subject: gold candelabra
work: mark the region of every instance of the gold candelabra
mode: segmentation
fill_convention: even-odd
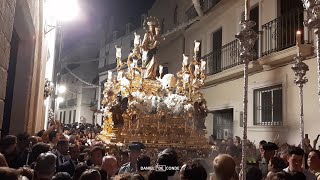
[[[160,27],[157,19],[153,17],[148,17],[145,22],[146,32],[141,43],[139,35],[135,34],[134,43],[134,48],[124,63],[121,58],[121,47],[116,46],[116,57],[117,61],[116,76],[112,71],[108,71],[108,77],[107,81],[104,85],[102,104],[104,112],[104,118],[103,131],[99,134],[99,139],[107,143],[128,143],[132,141],[138,141],[144,143],[150,147],[168,146],[185,147],[206,147],[207,141],[205,137],[205,127],[204,123],[207,112],[206,102],[202,94],[199,90],[204,84],[206,77],[205,72],[206,62],[201,60],[199,50],[200,42],[195,41],[194,56],[190,61],[188,56],[183,55],[182,68],[176,75],[172,74],[163,74],[163,66],[159,65],[158,59],[156,53],[162,39],[159,33]]]

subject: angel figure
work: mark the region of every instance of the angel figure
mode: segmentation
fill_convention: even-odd
[[[195,120],[194,118],[196,124],[195,124],[197,129],[201,130],[202,129],[206,129],[205,123],[205,119],[207,115],[208,111],[206,106],[206,102],[203,98],[202,100],[198,101],[197,100],[194,104],[194,116]]]
[[[116,100],[115,104],[110,108],[110,112],[112,113],[112,118],[114,125],[114,127],[122,127],[124,124],[123,113],[127,110],[128,106],[128,99],[127,97],[123,98],[122,97],[121,93],[119,93]]]

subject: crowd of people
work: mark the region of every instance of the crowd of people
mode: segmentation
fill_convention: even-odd
[[[43,130],[32,136],[26,133],[5,136],[0,139],[0,180],[96,180],[179,180],[234,180],[243,179],[241,170],[242,142],[238,136],[221,141],[211,136],[209,143],[212,147],[212,152],[206,156],[190,159],[187,150],[176,149],[171,147],[163,150],[147,150],[143,144],[136,142],[129,144],[127,149],[121,149],[104,144],[96,139],[96,135],[101,131],[101,126],[85,124],[62,125],[58,122],[54,122],[47,130]],[[254,144],[248,141],[246,149],[247,154],[246,171],[246,180],[313,180],[320,179],[320,152],[312,147],[309,140],[305,139],[303,148],[286,144],[280,144],[275,142],[260,141],[258,150]],[[198,151],[191,151],[196,155]]]

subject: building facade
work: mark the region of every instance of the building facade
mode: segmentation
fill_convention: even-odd
[[[40,0],[29,0],[25,1],[17,0],[4,0],[0,2],[0,22],[1,26],[0,31],[0,114],[0,123],[2,135],[19,133],[24,132],[34,133],[36,131],[43,129],[44,109],[44,86],[46,59],[44,56],[44,23],[43,10],[44,2]]]
[[[254,48],[256,53],[249,65],[248,133],[248,138],[253,141],[258,142],[263,139],[270,141],[277,140],[294,144],[298,144],[300,135],[299,110],[299,99],[298,88],[294,83],[295,76],[291,69],[293,58],[296,54],[296,31],[302,31],[300,50],[306,58],[305,62],[311,70],[307,72],[308,83],[304,86],[304,98],[305,132],[311,140],[315,139],[319,133],[314,123],[318,121],[319,111],[319,105],[317,91],[317,82],[316,63],[313,50],[314,37],[310,31],[303,26],[304,14],[301,0],[251,0],[250,18],[257,23],[253,29],[260,35]],[[208,136],[213,134],[219,139],[224,139],[235,136],[242,136],[243,92],[243,68],[239,56],[239,44],[235,37],[240,30],[239,22],[243,21],[244,7],[244,0],[238,0],[231,1],[225,0],[192,0],[187,1],[177,0],[163,1],[157,0],[148,14],[159,18],[162,28],[162,35],[165,39],[161,44],[158,54],[160,64],[165,65],[170,73],[176,73],[182,65],[182,54],[193,56],[193,48],[195,40],[201,41],[201,50],[202,58],[207,61],[207,78],[205,86],[202,90],[207,101],[209,112],[206,122]],[[112,70],[115,66],[115,45],[123,46],[123,55],[129,54],[129,48],[133,40],[133,33],[129,33],[121,38],[116,38],[102,47],[100,53],[101,60],[99,63],[100,83],[105,82],[107,70]],[[138,29],[139,34],[143,29]]]

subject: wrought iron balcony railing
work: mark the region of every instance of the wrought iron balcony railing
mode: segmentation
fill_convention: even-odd
[[[264,56],[274,52],[280,51],[287,48],[294,46],[296,43],[296,31],[301,30],[299,31],[303,31],[303,10],[297,9],[289,13],[279,17],[263,25],[262,24],[261,49],[261,55]]]
[[[211,9],[213,7],[219,2],[222,0],[202,0],[200,1],[201,3],[202,9],[204,13],[205,13]]]
[[[241,64],[240,58],[239,55],[239,45],[238,40],[235,40],[221,47],[221,49],[216,49],[214,50],[210,53],[202,57],[202,59],[206,61],[208,65],[207,66],[207,74],[209,74],[209,75],[218,73],[224,70],[238,65]]]
[[[187,21],[191,20],[197,17],[198,15],[198,14],[194,6],[193,6],[187,10],[185,14],[186,16]]]

